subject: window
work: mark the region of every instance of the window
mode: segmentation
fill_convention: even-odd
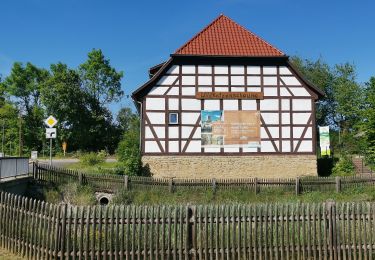
[[[169,114],[169,124],[178,124],[179,122],[178,113],[176,112],[172,112],[170,113]]]

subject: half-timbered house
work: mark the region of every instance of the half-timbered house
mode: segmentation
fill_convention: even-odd
[[[304,78],[289,61],[287,55],[224,15],[221,15],[170,56],[169,60],[153,67],[149,70],[150,80],[135,91],[132,96],[141,116],[141,147],[143,163],[148,164],[154,176],[169,177],[192,177],[196,178],[219,177],[225,178],[244,177],[290,177],[317,174],[316,158],[315,103],[323,93]]]

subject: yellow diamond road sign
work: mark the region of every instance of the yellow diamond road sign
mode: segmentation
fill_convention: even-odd
[[[51,128],[55,126],[57,123],[56,117],[55,119],[52,115],[50,116],[45,120],[45,124],[49,127]]]

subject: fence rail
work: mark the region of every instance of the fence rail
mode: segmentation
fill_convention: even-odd
[[[0,246],[31,259],[246,259],[375,259],[375,203],[346,203],[246,205],[196,206],[88,206],[55,205],[3,192],[0,195]]]
[[[297,194],[314,191],[334,191],[338,192],[357,187],[370,186],[375,187],[375,177],[369,176],[329,177],[309,177],[276,179],[254,178],[230,179],[173,179],[146,177],[138,177],[109,174],[91,174],[39,164],[35,164],[33,168],[33,175],[35,180],[43,182],[52,182],[58,184],[74,181],[84,184],[90,184],[96,191],[111,192],[119,189],[123,189],[127,190],[141,188],[154,189],[159,188],[167,190],[171,192],[182,189],[209,189],[213,190],[238,189],[244,189],[251,190],[258,194],[264,190],[276,188],[294,192]]]
[[[2,179],[16,177],[27,175],[29,174],[29,159],[26,157],[0,157],[0,180]]]

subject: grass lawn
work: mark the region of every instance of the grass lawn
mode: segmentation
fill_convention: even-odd
[[[74,163],[66,164],[64,167],[69,169],[83,171],[83,172],[92,173],[99,173],[101,172],[106,173],[110,170],[116,168],[116,167],[118,164],[118,162],[105,162],[98,164],[90,166],[91,165],[86,165],[80,162],[76,162],[78,163]]]
[[[174,205],[179,204],[209,204],[232,203],[286,203],[307,202],[305,203],[324,202],[330,200],[341,202],[366,202],[375,201],[375,189],[370,187],[364,188],[355,188],[338,193],[334,192],[311,192],[302,194],[297,196],[292,191],[274,190],[262,191],[258,194],[247,190],[225,190],[214,192],[207,190],[193,190],[177,191],[173,193],[170,193],[166,190],[145,190],[121,191],[116,194],[113,201],[114,204],[154,205],[163,204],[170,204]]]
[[[22,260],[27,258],[23,258],[19,256],[13,254],[6,250],[2,248],[0,248],[0,259],[3,260]]]

